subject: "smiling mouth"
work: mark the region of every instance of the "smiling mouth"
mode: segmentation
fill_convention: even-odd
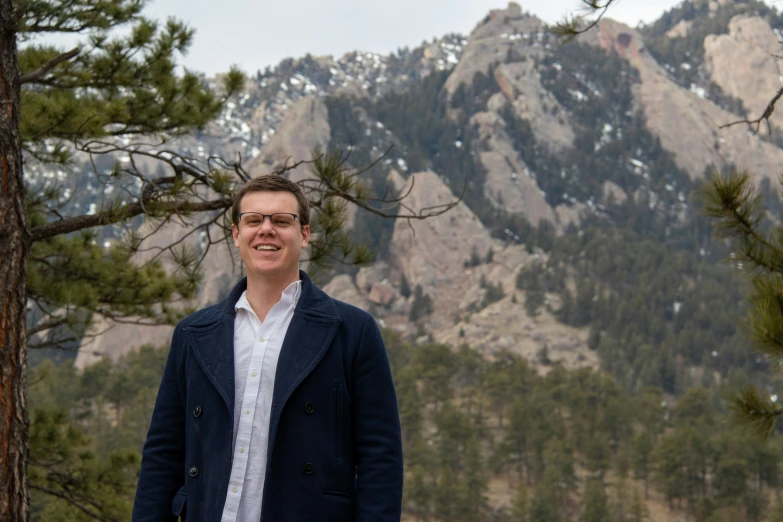
[[[280,249],[281,248],[270,245],[260,245],[253,248],[257,251],[270,251],[272,252],[280,250]]]

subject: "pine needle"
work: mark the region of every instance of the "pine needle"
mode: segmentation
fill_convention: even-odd
[[[783,409],[771,401],[768,396],[754,387],[746,386],[729,401],[729,407],[732,411],[731,419],[735,424],[747,428],[748,432],[765,440],[768,438],[775,426],[778,417],[783,413]]]

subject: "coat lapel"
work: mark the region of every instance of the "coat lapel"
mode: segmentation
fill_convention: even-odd
[[[271,455],[280,414],[288,399],[296,388],[318,364],[334,338],[341,320],[331,299],[314,285],[306,273],[299,271],[302,282],[301,295],[283,342],[276,372],[269,430],[269,455]],[[216,307],[215,311],[196,321],[186,328],[191,337],[194,354],[202,369],[223,399],[233,420],[235,396],[234,361],[234,333],[235,305],[247,285],[246,279],[242,279],[234,288],[224,302]]]
[[[225,402],[233,422],[235,396],[234,359],[234,334],[235,304],[248,285],[244,277],[234,288],[226,299],[220,304],[216,306],[214,313],[207,315],[191,324],[187,329],[192,339],[193,351],[198,362],[202,369]]]
[[[305,273],[300,271],[302,283],[301,295],[283,342],[276,372],[270,421],[268,455],[272,454],[278,420],[287,400],[296,388],[307,376],[320,361],[334,337],[341,321],[331,300],[327,295],[316,287]]]

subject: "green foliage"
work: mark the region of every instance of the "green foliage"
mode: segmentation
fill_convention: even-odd
[[[602,522],[609,519],[609,512],[608,499],[603,482],[599,479],[589,479],[585,487],[585,491],[583,496],[580,517],[580,522]]]
[[[628,522],[643,522],[648,520],[649,514],[647,507],[643,501],[642,497],[638,490],[634,489],[627,518]]]
[[[404,272],[401,277],[399,290],[402,297],[406,299],[411,296],[411,289],[409,283],[406,278]]]
[[[33,407],[30,435],[29,481],[31,490],[31,512],[34,520],[72,521],[91,520],[95,514],[105,520],[129,520],[142,448],[165,362],[166,350],[145,346],[114,363],[104,360],[78,373],[69,360],[56,366],[48,360],[37,366],[30,376],[29,402]]]
[[[410,345],[393,332],[383,332],[395,382],[403,434],[405,471],[404,512],[416,520],[478,522],[501,512],[517,518],[526,513],[530,520],[645,520],[648,512],[640,492],[607,487],[621,478],[610,471],[621,469],[626,458],[636,480],[651,478],[651,485],[675,506],[680,504],[708,516],[739,510],[746,514],[765,509],[758,495],[768,495],[778,487],[783,451],[779,436],[773,435],[768,444],[749,443],[740,430],[718,428],[725,417],[715,396],[705,389],[692,389],[672,406],[664,404],[662,390],[646,389],[633,398],[604,373],[586,368],[570,371],[553,364],[544,377],[519,356],[509,352],[496,352],[490,360],[465,344],[457,349],[441,344]],[[34,520],[74,521],[90,519],[76,503],[108,520],[128,520],[140,456],[167,350],[146,347],[115,362],[104,360],[78,373],[68,361],[57,366],[45,360],[30,375],[30,401],[36,410],[32,426],[31,476]],[[501,478],[509,483],[512,499],[504,508],[491,500],[489,480]],[[56,491],[60,496],[44,495],[45,490]]]
[[[103,520],[120,521],[129,519],[140,459],[137,451],[117,451],[100,458],[96,456],[88,438],[69,420],[64,410],[49,411],[36,409],[33,414],[32,427],[30,432],[31,456],[29,463],[29,486],[34,491],[33,502],[38,498],[37,493],[45,493],[50,497],[41,497],[42,505],[33,505],[33,513],[38,512],[41,519],[58,521],[89,520],[97,515]]]
[[[94,315],[150,323],[172,323],[181,312],[173,310],[173,304],[192,297],[199,282],[198,256],[191,248],[171,248],[169,257],[176,267],[165,269],[161,258],[142,266],[136,256],[140,245],[138,235],[104,225],[123,224],[133,230],[141,224],[140,214],[147,214],[151,225],[166,223],[174,215],[184,219],[194,208],[192,185],[176,168],[172,177],[150,172],[149,163],[165,164],[148,155],[137,165],[141,147],[136,143],[142,139],[161,145],[202,128],[219,114],[227,100],[242,86],[245,77],[233,67],[221,87],[211,86],[197,73],[177,70],[177,57],[189,49],[194,31],[173,18],[162,25],[143,16],[144,0],[23,0],[16,3],[18,56],[21,90],[20,134],[25,158],[25,210],[32,241],[28,266],[27,292],[31,306],[29,319],[30,348],[74,349],[87,331]],[[41,42],[40,35],[69,34],[77,41],[72,50]],[[198,182],[208,186],[213,179],[216,192],[225,194],[225,174],[210,169]],[[128,166],[119,159],[136,158]],[[108,239],[112,247],[101,246]]]
[[[95,234],[83,233],[77,236],[58,237],[35,243],[30,255],[31,264],[28,273],[28,296],[41,307],[52,312],[62,307],[71,306],[94,312],[151,318],[159,317],[161,311],[156,305],[164,303],[163,313],[168,312],[172,322],[177,316],[175,312],[165,308],[165,304],[177,298],[191,298],[201,278],[200,271],[192,265],[172,274],[164,269],[161,263],[155,262],[139,267],[134,261],[134,252],[125,245],[119,244],[107,249],[97,243]]]
[[[742,313],[742,297],[744,290],[741,279],[727,266],[718,266],[704,261],[702,256],[672,249],[654,240],[642,238],[630,230],[589,228],[575,234],[568,234],[557,240],[546,263],[530,265],[519,271],[516,287],[535,292],[538,286],[545,285],[549,292],[560,293],[560,308],[556,313],[561,321],[576,326],[589,326],[604,368],[632,390],[649,385],[680,392],[688,386],[688,381],[678,369],[678,364],[700,365],[707,360],[709,371],[725,375],[737,366],[742,367],[755,379],[761,376],[767,366],[750,358],[742,342],[742,333],[735,318]],[[572,284],[569,290],[564,283],[570,279]]]
[[[237,69],[232,69],[226,80],[224,94],[219,94],[205,87],[203,79],[192,72],[176,73],[175,55],[187,52],[192,40],[194,30],[171,18],[162,29],[157,22],[144,18],[141,12],[145,2],[136,0],[104,0],[97,5],[93,2],[60,0],[52,2],[30,0],[21,3],[19,33],[21,39],[32,39],[19,50],[19,67],[23,75],[37,72],[65,51],[55,46],[33,43],[32,36],[42,33],[76,33],[89,36],[80,42],[77,54],[54,67],[48,74],[31,77],[22,92],[21,136],[27,152],[42,161],[57,161],[59,152],[72,140],[79,142],[111,136],[139,134],[148,135],[162,133],[172,136],[200,128],[217,116],[225,99],[240,87],[244,79]],[[122,36],[108,31],[120,27],[126,31]],[[46,143],[54,148],[54,154],[42,145]]]
[[[416,322],[433,312],[433,303],[432,299],[428,294],[424,294],[421,286],[417,285],[414,290],[413,296],[414,296],[409,312],[409,320],[412,322]]]
[[[475,245],[471,246],[471,251],[469,259],[464,262],[463,266],[467,268],[474,267],[481,265],[482,261],[477,250]]]
[[[733,413],[734,422],[748,427],[752,434],[765,438],[771,433],[777,420],[783,412],[780,406],[772,402],[768,395],[753,387],[748,386],[736,393],[729,405]]]
[[[539,315],[541,306],[545,305],[546,295],[541,289],[529,289],[525,295],[525,308],[526,312],[529,317],[535,317]]]
[[[715,235],[727,244],[730,250],[729,258],[732,264],[738,268],[750,269],[749,278],[752,286],[749,295],[750,306],[747,318],[748,332],[757,349],[768,357],[776,370],[780,369],[779,361],[783,355],[783,328],[780,324],[780,316],[783,310],[781,295],[783,291],[783,248],[781,241],[783,230],[779,225],[769,223],[764,205],[764,196],[755,186],[749,173],[736,171],[725,176],[715,173],[709,183],[705,183],[700,195],[703,202],[705,214],[715,222]],[[763,392],[743,382],[743,391],[736,392],[730,404],[735,420],[749,428],[752,432],[763,437],[770,433],[782,410],[769,396],[769,392]]]
[[[481,303],[479,305],[479,309],[483,309],[491,304],[499,301],[505,297],[505,293],[503,289],[502,282],[493,283],[491,282],[487,282],[483,287],[484,293]]]

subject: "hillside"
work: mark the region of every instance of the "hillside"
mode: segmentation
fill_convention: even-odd
[[[713,9],[715,35],[694,31],[683,36],[666,28],[696,16],[683,8],[675,9],[641,33],[606,19],[595,33],[561,46],[538,19],[511,3],[507,9],[493,11],[466,37],[453,35],[386,57],[357,52],[338,59],[308,56],[258,73],[214,126],[182,143],[196,157],[241,152],[251,173],[263,174],[287,159],[307,159],[314,148],[352,150],[351,163],[359,167],[387,154],[366,176],[366,186],[378,195],[415,181],[406,205],[421,209],[453,200],[465,188],[463,201],[447,215],[419,222],[385,220],[362,212],[354,217],[353,232],[377,250],[373,266],[334,275],[326,287],[336,297],[370,308],[381,323],[414,339],[423,336],[452,344],[466,338],[489,354],[500,348],[516,349],[535,365],[535,353],[544,343],[568,365],[599,365],[595,350],[587,349],[588,326],[606,333],[609,319],[564,320],[560,302],[580,301],[579,269],[571,260],[578,250],[561,259],[559,277],[569,282],[546,290],[532,317],[525,306],[532,289],[519,281],[519,271],[541,266],[564,245],[586,244],[583,237],[629,235],[632,241],[659,243],[664,256],[686,257],[696,277],[709,270],[716,285],[731,275],[710,267],[723,253],[710,241],[708,228],[691,198],[707,170],[747,167],[761,180],[772,177],[783,158],[783,149],[740,126],[719,130],[719,126],[738,117],[724,100],[743,92],[763,92],[775,72],[729,62],[749,45],[765,53],[775,33],[769,24],[778,20],[770,9],[757,13],[754,2],[734,4]],[[165,344],[170,330],[162,328],[143,330],[117,324],[110,335],[85,344],[76,364],[82,366],[99,354],[117,356],[132,347],[127,340]],[[196,304],[211,302],[238,276],[235,262],[217,250],[206,259],[210,276]],[[703,72],[683,78],[655,58],[681,59],[696,32],[707,49],[688,65]],[[683,362],[683,372],[726,343],[738,344],[732,331],[717,336],[707,323],[698,329],[716,349],[699,348]],[[681,302],[686,274],[673,272],[663,286],[661,313]],[[617,298],[610,275],[596,287],[588,309],[600,306],[599,296]],[[660,328],[654,347],[674,325],[670,317],[648,310]],[[731,68],[746,84],[731,91],[721,67]],[[730,36],[749,23],[754,24],[754,41]],[[304,165],[291,175],[298,180],[309,175]],[[162,242],[179,233],[171,230],[155,239]],[[739,293],[726,312],[738,310]],[[428,300],[433,303],[424,315],[419,310]],[[734,354],[722,368],[737,365]],[[716,38],[724,54],[717,55]]]

